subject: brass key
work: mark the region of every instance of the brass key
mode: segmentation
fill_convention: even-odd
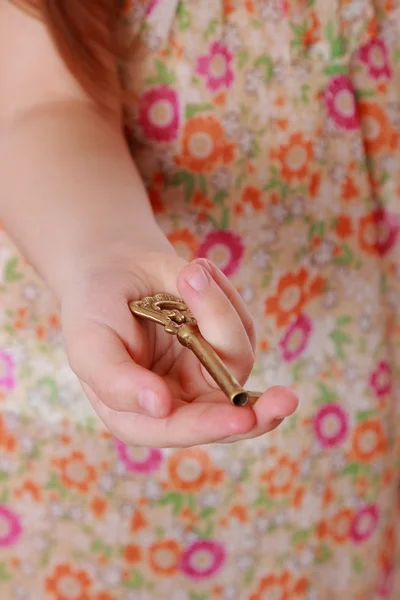
[[[191,350],[196,356],[220,388],[235,406],[253,405],[260,396],[260,394],[245,391],[231,374],[223,362],[210,345],[201,334],[196,320],[185,303],[180,299],[168,294],[161,293],[130,303],[129,308],[135,316],[143,318],[164,326],[165,331],[176,336],[181,345]]]

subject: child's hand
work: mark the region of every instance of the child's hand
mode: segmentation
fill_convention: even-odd
[[[251,318],[240,296],[223,274],[206,260],[197,260],[189,265],[171,253],[156,253],[152,255],[133,254],[130,259],[107,259],[107,264],[96,258],[79,274],[62,298],[62,317],[70,362],[96,412],[115,436],[129,445],[156,447],[182,447],[218,442],[229,442],[259,436],[273,429],[297,408],[297,400],[293,392],[285,388],[273,388],[263,394],[254,407],[235,408],[204,371],[196,357],[180,345],[175,336],[168,335],[161,326],[135,319],[128,308],[128,302],[159,292],[165,292],[182,297],[197,318],[202,334],[214,348],[240,383],[245,384],[253,366],[255,337]]]

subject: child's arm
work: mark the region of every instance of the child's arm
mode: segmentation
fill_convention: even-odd
[[[0,9],[0,217],[24,253],[53,288],[61,304],[62,322],[70,361],[96,411],[115,436],[128,443],[144,446],[185,446],[257,436],[275,427],[279,420],[295,410],[297,400],[289,390],[269,390],[257,403],[254,409],[232,407],[201,370],[197,360],[158,326],[143,326],[132,318],[128,306],[128,301],[161,291],[182,295],[196,317],[203,334],[214,347],[240,382],[244,383],[252,367],[254,338],[251,320],[243,301],[223,274],[205,261],[187,265],[175,255],[154,219],[144,189],[125,144],[120,125],[119,106],[106,118],[77,84],[57,55],[44,26],[2,0]]]
[[[121,133],[119,106],[111,115],[102,114],[70,74],[55,51],[43,24],[21,12],[6,2],[0,6],[0,217],[24,253],[60,296],[62,289],[74,275],[76,265],[95,249],[125,246],[131,250],[135,246],[169,251],[169,247],[155,221],[145,192]]]

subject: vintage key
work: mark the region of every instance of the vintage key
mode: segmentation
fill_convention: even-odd
[[[253,405],[261,394],[245,391],[231,374],[223,362],[210,345],[201,334],[196,320],[185,303],[180,299],[168,294],[160,293],[153,296],[144,298],[138,301],[131,302],[129,306],[131,311],[134,315],[154,322],[163,326],[166,332],[176,336],[181,345],[191,350],[196,356],[220,388],[235,406]]]

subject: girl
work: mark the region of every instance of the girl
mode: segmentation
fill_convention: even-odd
[[[398,597],[395,518],[398,463],[396,384],[398,265],[397,251],[399,178],[396,168],[400,119],[396,63],[398,14],[393,3],[376,6],[369,0],[333,5],[329,1],[276,3],[272,0],[149,0],[117,1],[12,3],[0,3],[0,95],[1,216],[5,229],[41,277],[39,281],[3,234],[1,243],[3,268],[1,342],[1,451],[0,540],[2,597],[63,600],[252,598],[307,599]],[[182,296],[198,320],[202,332],[242,383],[252,371],[252,387],[269,387],[253,408],[233,408],[205,375],[194,358],[161,329],[134,320],[127,303],[160,290]],[[67,358],[105,429],[86,405],[67,363]],[[302,395],[302,409],[267,437],[298,406],[292,387]],[[59,336],[58,305],[67,354]]]

